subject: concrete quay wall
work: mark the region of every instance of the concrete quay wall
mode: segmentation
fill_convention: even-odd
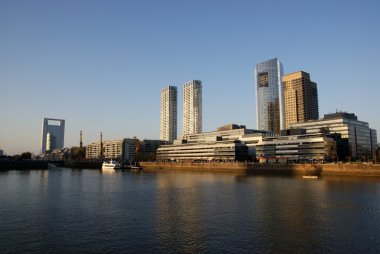
[[[228,172],[250,174],[273,174],[300,175],[317,175],[321,176],[326,175],[341,175],[364,176],[380,176],[380,164],[345,163],[341,164],[276,164],[230,163],[174,163],[152,162],[141,162],[140,164],[144,170],[159,172],[173,170],[203,171],[218,172]]]

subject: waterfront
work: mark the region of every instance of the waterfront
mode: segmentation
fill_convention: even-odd
[[[242,253],[314,253],[318,252],[351,253],[375,253],[380,251],[380,179],[369,177],[327,177],[317,180],[306,180],[299,177],[271,176],[250,176],[220,173],[179,171],[163,173],[133,173],[129,171],[118,171],[113,174],[105,174],[97,170],[77,170],[56,168],[49,170],[0,172],[0,249],[2,253],[127,253],[163,253],[223,252]]]

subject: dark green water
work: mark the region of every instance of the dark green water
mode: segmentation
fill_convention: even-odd
[[[9,171],[0,173],[0,253],[205,253],[380,253],[380,178],[333,177],[316,180],[287,177],[270,177],[240,176],[224,174],[178,172],[154,174],[125,172],[119,171],[113,174],[107,174],[94,170],[55,169],[48,171]]]

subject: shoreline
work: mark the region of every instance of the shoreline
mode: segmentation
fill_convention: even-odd
[[[189,171],[222,172],[228,172],[255,175],[306,175],[325,176],[329,175],[344,176],[365,176],[380,177],[380,164],[349,163],[329,164],[270,164],[248,163],[242,163],[238,162],[230,163],[177,163],[169,162],[171,163],[155,162],[140,162],[140,165],[143,167],[144,171],[158,172],[176,170]]]

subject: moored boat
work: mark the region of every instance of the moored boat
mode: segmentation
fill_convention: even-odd
[[[110,160],[109,162],[105,161],[104,161],[102,165],[102,169],[120,169],[121,167],[120,163],[119,163],[116,161]]]
[[[303,178],[306,179],[318,179],[318,176],[312,175],[304,175]]]

